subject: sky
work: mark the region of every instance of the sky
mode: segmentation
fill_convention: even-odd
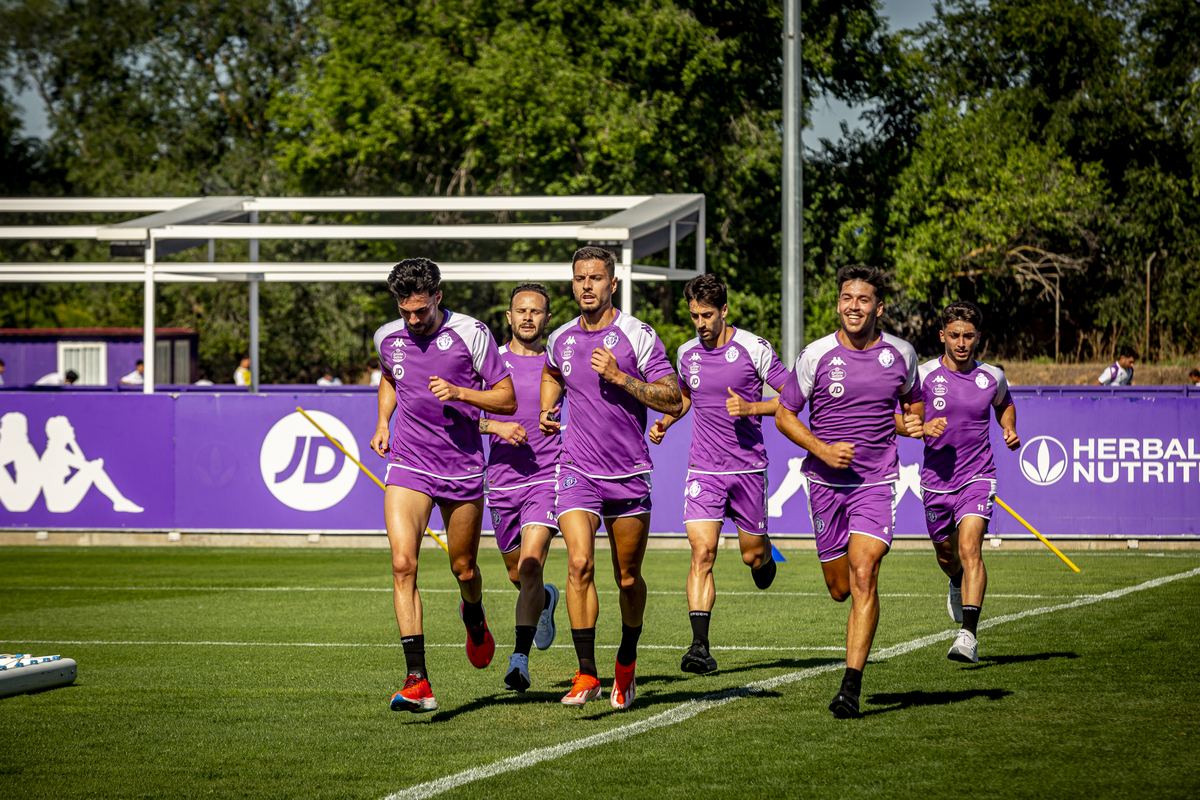
[[[844,121],[853,129],[862,127],[859,116],[863,108],[852,108],[839,101],[822,99],[817,102],[811,119],[812,127],[803,131],[806,147],[816,147],[820,138],[827,138],[835,141],[841,138],[840,123]],[[888,20],[889,27],[894,30],[914,28],[934,17],[933,0],[882,0],[883,14]],[[50,134],[45,108],[35,91],[27,91],[16,96],[22,118],[24,135],[45,139]],[[11,80],[5,79],[6,88],[11,94],[14,90]]]

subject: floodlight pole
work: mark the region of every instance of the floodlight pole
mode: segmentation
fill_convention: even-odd
[[[798,356],[804,340],[802,212],[803,208],[801,113],[802,101],[801,28],[800,0],[784,0],[783,39],[783,98],[782,209],[782,244],[781,327],[783,360],[790,366]]]
[[[249,392],[258,393],[259,387],[259,274],[249,274],[248,278],[249,298],[249,350],[251,379]],[[259,260],[259,241],[252,238],[249,242],[249,261],[256,264]],[[250,211],[250,224],[258,224],[258,211]]]
[[[155,258],[154,240],[152,234],[146,239],[144,253],[145,274],[144,281],[143,349],[143,394],[154,394],[155,382],[155,282],[154,276]]]

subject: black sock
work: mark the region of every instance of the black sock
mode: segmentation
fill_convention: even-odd
[[[622,636],[621,643],[617,652],[616,661],[622,666],[630,666],[636,661],[637,655],[637,646],[642,630],[642,626],[632,627],[622,624]]]
[[[551,595],[549,591],[544,589],[544,599],[543,610],[549,609],[551,602]]]
[[[956,575],[950,578],[950,583],[956,588],[961,588],[964,572],[964,571],[960,566],[960,569]]]
[[[514,652],[520,654],[527,656],[529,655],[536,631],[536,626],[517,625],[515,629],[516,635],[516,643]]]
[[[846,667],[841,687],[841,691],[852,695],[857,698],[861,692],[861,685],[863,673],[861,670],[854,669]]]
[[[462,618],[473,644],[477,646],[483,643],[485,637],[484,630],[485,618],[481,601],[474,603],[463,600]]]
[[[579,673],[598,677],[595,659],[595,627],[583,629],[572,629],[571,633],[579,664]]]
[[[981,606],[966,605],[962,605],[963,621],[962,628],[971,632],[974,636],[977,632],[977,628],[981,611]]]
[[[427,678],[425,659],[424,635],[401,637],[408,675],[416,674]]]
[[[698,643],[703,644],[706,649],[709,645],[709,640],[708,636],[711,617],[711,612],[705,611],[690,611],[689,615],[691,626],[693,633],[693,643]]]
[[[762,563],[758,568],[752,570],[752,577],[757,588],[761,590],[769,587],[773,581],[776,573],[776,564],[771,553],[768,553],[767,560]]]

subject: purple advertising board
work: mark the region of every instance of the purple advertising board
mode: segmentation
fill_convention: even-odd
[[[381,531],[382,491],[295,409],[299,405],[381,478],[383,461],[367,447],[376,419],[375,392],[272,392],[257,394],[216,392],[167,395],[25,392],[0,392],[0,528],[266,531]],[[1196,537],[1200,529],[1200,398],[1130,391],[1105,395],[1014,390],[1022,447],[1014,453],[1005,449],[997,426],[991,427],[1000,497],[1049,537]],[[812,535],[805,480],[799,468],[805,453],[782,437],[768,418],[762,425],[770,458],[768,515],[772,535]],[[662,534],[682,534],[683,496],[692,423],[685,417],[651,453],[654,460],[652,531]],[[896,534],[905,539],[926,537],[919,482],[922,444],[901,438]],[[1007,512],[996,509],[992,531],[1004,535],[1025,533]]]

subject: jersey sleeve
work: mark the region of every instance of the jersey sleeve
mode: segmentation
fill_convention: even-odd
[[[1002,370],[996,369],[990,370],[996,380],[996,393],[993,402],[994,407],[1001,410],[1013,405],[1013,403],[1006,374]]]
[[[1102,385],[1109,385],[1113,380],[1116,374],[1116,369],[1112,366],[1108,366],[1096,380]]]
[[[900,390],[900,396],[908,395],[911,403],[923,402],[924,394],[918,376],[919,367],[916,352],[911,346],[906,346],[902,351],[907,373],[906,379]]]
[[[487,388],[494,386],[510,374],[500,354],[499,349],[489,329],[481,322],[476,321],[468,345],[471,352],[473,368]]]
[[[756,372],[764,384],[773,388],[778,388],[788,379],[790,374],[788,370],[783,364],[771,344],[764,339],[755,337],[752,351]]]
[[[674,371],[666,354],[664,344],[650,326],[643,323],[641,327],[642,334],[634,344],[638,367],[645,383],[653,383],[668,375],[673,375]]]
[[[809,351],[805,350],[798,358],[794,369],[784,384],[780,397],[780,405],[798,414],[804,407],[812,392],[815,379],[815,359],[809,358]]]

